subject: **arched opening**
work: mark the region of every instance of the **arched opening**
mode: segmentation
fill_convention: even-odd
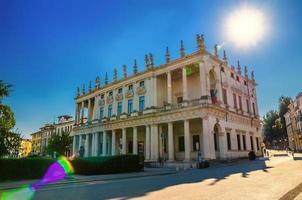
[[[221,128],[219,124],[217,122],[214,126],[213,132],[214,146],[216,158],[219,158],[220,156],[220,152],[219,137],[219,133],[221,132]]]
[[[218,103],[218,91],[216,85],[217,80],[216,76],[217,77],[215,72],[214,69],[211,69],[209,72],[210,89],[210,93],[212,102],[214,104]]]

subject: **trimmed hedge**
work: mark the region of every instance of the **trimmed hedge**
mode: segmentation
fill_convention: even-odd
[[[71,161],[74,168],[75,174],[90,175],[107,174],[116,173],[120,173],[133,172],[142,170],[143,164],[139,162],[139,157],[136,155],[116,155],[118,156],[97,157],[79,158]],[[27,158],[8,158],[0,159],[0,182],[6,180],[14,180],[37,179],[42,179],[49,166],[55,161],[54,160],[45,158],[35,157],[31,158],[29,157]]]
[[[5,159],[0,159],[0,181],[7,180],[16,180],[35,179],[41,179],[50,165],[54,162],[54,160],[45,158],[3,158]]]
[[[134,172],[142,170],[143,166],[139,161],[139,157],[136,155],[116,155],[118,156],[96,157],[80,158],[72,161],[72,164],[74,168],[75,174],[90,175],[108,174],[119,173]]]

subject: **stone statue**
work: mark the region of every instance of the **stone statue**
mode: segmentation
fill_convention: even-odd
[[[180,53],[180,55],[182,58],[185,57],[185,50],[183,42],[183,40],[181,40]]]
[[[100,88],[100,79],[98,75],[96,78],[95,85],[96,90],[97,89]]]
[[[123,68],[123,77],[126,78],[127,78],[127,76],[126,65],[124,63]]]
[[[118,69],[114,68],[114,72],[113,79],[114,82],[117,81],[117,70]]]
[[[138,68],[136,59],[134,59],[134,63],[133,70],[134,74],[137,74],[138,72]]]
[[[170,48],[166,47],[166,53],[165,57],[166,59],[166,63],[169,63],[170,61],[170,56],[169,49]]]

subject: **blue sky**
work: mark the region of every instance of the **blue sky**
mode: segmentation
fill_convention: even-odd
[[[179,41],[183,38],[187,54],[196,50],[195,33],[204,33],[207,48],[212,51],[214,44],[220,44],[224,42],[225,30],[223,30],[225,17],[243,4],[260,9],[264,12],[269,25],[269,32],[258,45],[247,49],[238,49],[232,43],[228,43],[223,47],[227,52],[230,63],[235,65],[238,58],[242,65],[247,65],[251,69],[255,70],[255,74],[258,85],[257,89],[260,112],[262,116],[268,110],[277,108],[278,98],[281,94],[293,97],[302,90],[302,57],[301,53],[302,43],[302,4],[299,0],[285,1],[278,0],[272,1],[199,1],[174,1],[170,0],[160,1],[121,0],[99,1],[72,1],[30,0],[26,1],[0,0],[0,78],[6,82],[14,85],[14,90],[4,102],[12,107],[17,121],[16,127],[27,137],[46,123],[53,122],[58,115],[65,114],[74,115],[74,98],[76,87],[95,79],[98,74],[103,81],[106,70],[112,80],[113,67],[117,67],[119,78],[122,73],[122,65],[126,63],[128,72],[132,73],[133,59],[137,59],[140,71],[144,69],[144,55],[149,52],[153,53],[156,66],[164,62],[165,47],[169,46],[172,58],[177,58],[179,54]]]

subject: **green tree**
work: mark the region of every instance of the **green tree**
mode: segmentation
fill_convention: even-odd
[[[67,132],[63,131],[61,135],[57,134],[52,136],[48,144],[47,149],[48,153],[52,155],[53,155],[54,152],[58,153],[59,155],[63,155],[69,150],[70,150],[72,143],[72,137],[68,134],[71,132]]]
[[[0,80],[0,105],[2,101],[4,99],[2,98],[9,96],[12,86],[12,85],[4,83],[4,81],[2,80]]]
[[[263,128],[265,139],[266,142],[270,142],[270,144],[273,140],[277,140],[278,138],[278,136],[276,132],[276,126],[274,130],[274,128],[276,120],[280,117],[279,116],[278,112],[274,110],[269,110],[271,111],[267,112],[263,119]]]
[[[292,100],[290,97],[281,96],[279,99],[279,114],[280,118],[281,122],[280,120],[282,127],[282,131],[281,133],[283,138],[287,138],[287,135],[286,124],[284,115],[287,111],[288,113],[289,108],[288,107]]]

